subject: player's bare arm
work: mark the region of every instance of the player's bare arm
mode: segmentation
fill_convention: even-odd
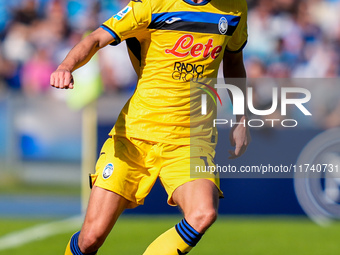
[[[246,151],[247,147],[251,140],[249,129],[247,125],[239,125],[241,124],[233,126],[231,130],[230,135],[230,141],[231,145],[235,147],[235,151],[229,151],[230,155],[230,159],[236,158],[242,155]],[[242,51],[238,53],[231,53],[226,51],[224,55],[223,62],[223,70],[225,78],[246,78],[246,73],[243,61],[243,55]],[[233,84],[240,88],[245,96],[246,94],[246,84],[245,79],[243,83],[241,80],[237,84]],[[236,115],[236,121],[242,123],[247,120],[247,115]],[[233,100],[232,95],[230,100]]]
[[[62,63],[58,67],[56,71],[51,74],[50,81],[51,86],[62,89],[73,89],[73,79],[72,72],[77,69],[86,64],[98,50],[104,47],[113,41],[114,39],[108,32],[101,28],[99,28],[93,32],[77,44],[68,54]]]

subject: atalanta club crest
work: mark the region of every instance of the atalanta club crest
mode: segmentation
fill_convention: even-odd
[[[112,163],[110,163],[106,165],[103,171],[103,178],[106,179],[107,179],[112,175],[114,167]]]
[[[219,21],[219,30],[221,34],[226,34],[228,29],[228,22],[226,18],[225,17],[221,17],[221,19]]]

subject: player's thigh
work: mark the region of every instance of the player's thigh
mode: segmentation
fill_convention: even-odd
[[[96,173],[91,175],[91,181],[93,186],[83,226],[80,235],[80,241],[85,240],[91,243],[99,240],[99,243],[104,240],[112,228],[119,216],[125,208],[132,208],[137,206],[141,201],[138,195],[143,192],[139,192],[140,179],[146,175],[145,170],[139,163],[142,161],[143,153],[139,145],[134,143],[125,137],[111,137],[107,139],[102,148],[101,153],[96,165]]]
[[[177,188],[173,193],[172,198],[175,203],[181,208],[184,214],[194,214],[198,211],[208,211],[213,210],[217,211],[219,203],[219,198],[220,194],[219,190],[214,182],[208,179],[195,179],[195,180],[185,183]]]
[[[164,162],[163,167],[160,173],[160,179],[168,194],[168,203],[171,205],[178,205],[182,210],[186,219],[196,230],[202,233],[214,222],[217,216],[217,213],[219,197],[223,197],[223,194],[219,187],[219,178],[217,173],[209,171],[199,174],[195,173],[196,165],[202,169],[203,166],[211,166],[206,168],[207,169],[215,165],[213,159],[213,150],[203,149],[198,148],[197,152],[191,146],[180,146],[173,150],[165,151],[164,156],[166,159]]]
[[[160,173],[160,179],[168,195],[168,203],[171,205],[180,205],[175,201],[174,196],[175,196],[178,202],[180,197],[182,202],[186,202],[186,198],[185,193],[189,199],[195,198],[199,199],[203,197],[206,201],[213,196],[214,197],[217,189],[217,197],[223,197],[223,193],[220,189],[220,184],[219,175],[213,172],[208,172],[196,173],[195,170],[197,165],[201,170],[205,165],[215,166],[213,159],[213,153],[208,153],[212,151],[197,150],[197,154],[190,146],[179,146],[173,150],[165,151],[164,154],[166,158]],[[201,195],[199,190],[195,190],[198,183],[202,183],[204,190],[203,194]],[[182,193],[183,185],[186,191]],[[201,180],[197,182],[196,181],[196,180]]]

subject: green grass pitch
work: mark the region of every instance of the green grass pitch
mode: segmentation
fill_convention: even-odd
[[[195,255],[286,255],[335,255],[340,254],[340,222],[336,223],[328,227],[321,227],[313,223],[304,217],[284,218],[274,218],[260,217],[256,218],[238,217],[237,218],[221,216],[211,229],[206,233],[199,244],[194,248],[190,254]],[[148,244],[160,234],[175,224],[181,219],[180,216],[123,216],[118,222],[98,254],[103,254],[135,255],[142,254]],[[39,240],[16,248],[0,251],[0,255],[35,255],[39,254],[58,255],[63,254],[65,246],[72,233],[66,233],[48,238],[44,240]],[[34,225],[49,222],[45,220],[0,219],[0,237],[11,232],[27,228]]]

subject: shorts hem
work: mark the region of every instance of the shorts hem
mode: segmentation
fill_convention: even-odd
[[[140,205],[143,205],[144,203],[144,198],[143,200],[139,202],[135,201],[132,197],[125,194],[124,193],[124,192],[119,191],[103,186],[99,185],[95,183],[94,186],[96,186],[103,189],[110,191],[124,198],[129,201],[128,206],[127,205],[126,209],[131,209],[135,208]]]
[[[199,179],[203,179],[211,181],[217,188],[219,193],[219,197],[220,199],[224,198],[224,197],[223,193],[218,184],[212,180],[207,178],[195,178],[188,180],[184,181],[180,184],[174,189],[173,189],[171,193],[168,194],[168,196],[167,203],[171,206],[179,206],[173,202],[172,197],[172,196],[176,189],[185,184]]]

